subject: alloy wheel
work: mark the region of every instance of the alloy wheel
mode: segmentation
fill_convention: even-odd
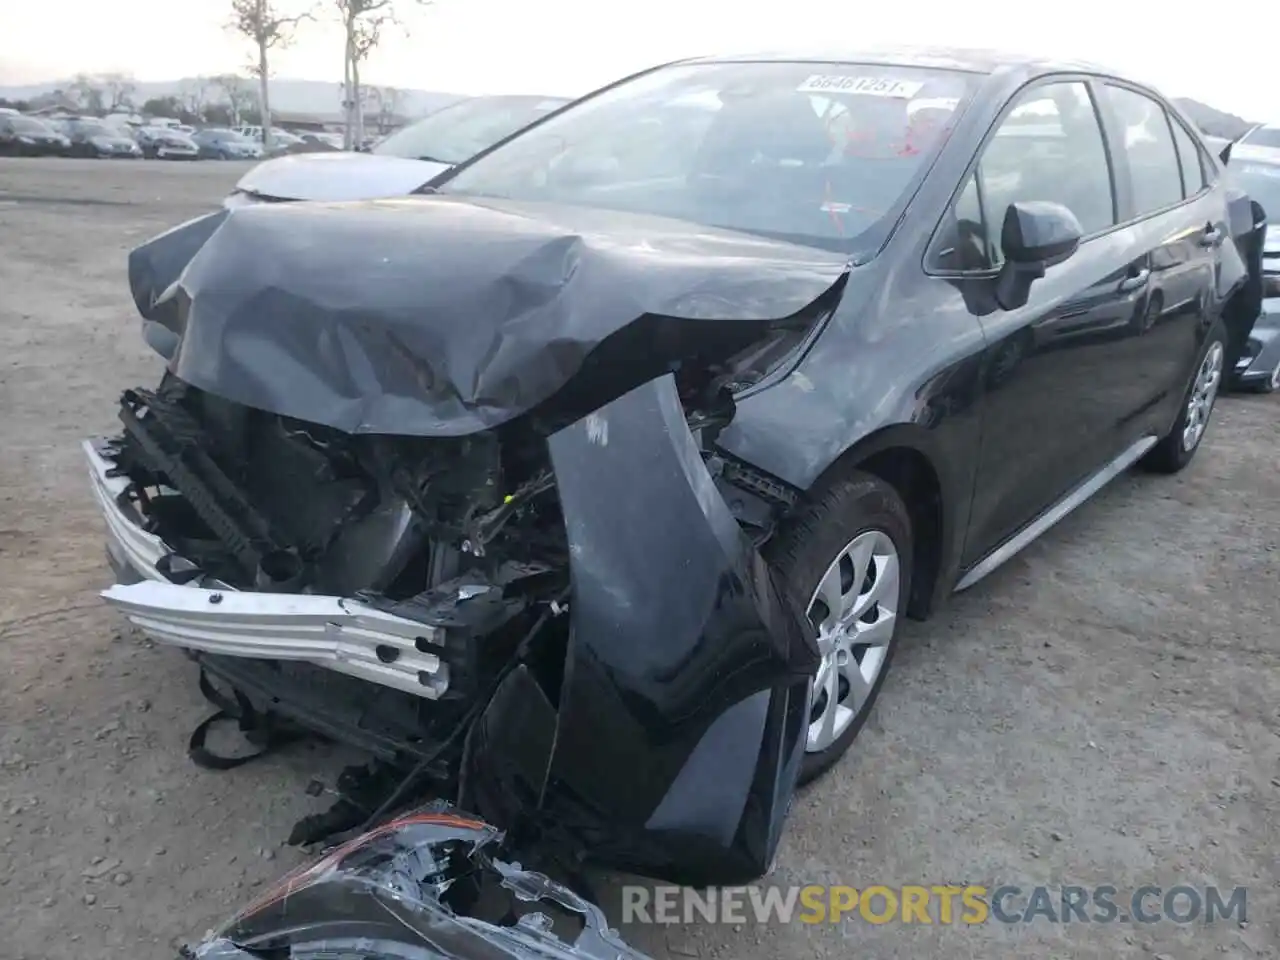
[[[812,691],[806,749],[813,754],[827,749],[841,737],[866,706],[882,668],[897,625],[901,574],[898,550],[886,533],[874,530],[859,534],[840,551],[820,580],[809,602],[807,616],[817,631],[821,661]]]
[[[1222,377],[1224,350],[1221,341],[1214,340],[1199,367],[1187,406],[1186,419],[1182,437],[1183,449],[1188,452],[1196,448],[1202,437],[1214,405]]]

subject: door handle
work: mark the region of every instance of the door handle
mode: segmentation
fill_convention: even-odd
[[[1199,240],[1199,244],[1204,247],[1215,247],[1223,240],[1223,231],[1212,224],[1207,224]]]
[[[1148,283],[1151,273],[1150,269],[1143,268],[1120,282],[1119,288],[1120,292],[1128,293],[1142,289]]]

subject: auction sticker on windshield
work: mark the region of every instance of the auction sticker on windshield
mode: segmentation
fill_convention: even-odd
[[[811,75],[797,88],[797,92],[808,93],[839,93],[907,99],[913,98],[924,86],[924,82],[865,76]]]

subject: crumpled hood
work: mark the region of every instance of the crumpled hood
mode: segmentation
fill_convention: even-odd
[[[265,161],[246,173],[236,185],[237,190],[277,199],[324,201],[346,201],[403,196],[410,193],[450,167],[445,164],[395,157],[345,152],[288,155]]]
[[[577,418],[688,360],[729,357],[766,335],[780,322],[808,321],[834,304],[847,269],[844,255],[674,220],[601,210],[472,198],[429,196],[351,204],[261,204],[224,211],[189,222],[135,250],[130,256],[130,282],[139,311],[180,338],[170,368],[182,381],[235,402],[350,432],[429,436],[460,435],[491,428],[553,400],[555,416]]]

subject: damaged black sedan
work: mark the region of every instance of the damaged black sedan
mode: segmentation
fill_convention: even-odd
[[[1223,317],[1241,309],[1247,269],[1238,251],[1220,166],[1179,111],[1150,89],[1084,67],[919,52],[845,57],[709,59],[666,65],[596,92],[397,200],[251,205],[189,222],[133,252],[129,274],[148,340],[169,362],[160,385],[123,394],[121,435],[84,445],[119,581],[104,596],[153,639],[189,650],[223,703],[259,732],[284,721],[357,745],[406,778],[394,791],[362,801],[370,820],[422,793],[447,797],[529,843],[555,838],[632,871],[697,883],[744,881],[769,867],[796,784],[825,770],[851,746],[887,676],[900,621],[975,583],[1131,464],[1178,471],[1200,448],[1224,372]]]

